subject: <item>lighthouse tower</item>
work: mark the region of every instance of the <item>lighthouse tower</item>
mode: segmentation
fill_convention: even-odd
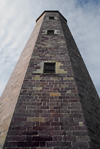
[[[100,149],[100,100],[91,79],[84,63],[75,42],[67,25],[67,21],[61,14],[59,11],[44,11],[36,21],[36,25],[23,51],[13,72],[1,97],[0,102],[0,145],[1,149],[67,149]]]

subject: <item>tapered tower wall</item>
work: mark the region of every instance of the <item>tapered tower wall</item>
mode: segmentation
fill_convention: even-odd
[[[29,58],[23,78],[22,84],[21,84],[18,98],[16,98],[17,104],[16,102],[13,107],[14,113],[11,122],[4,145],[3,149],[24,149],[22,148],[31,149],[66,149],[64,148],[73,149],[77,148],[82,149],[90,149],[95,148],[99,149],[100,145],[99,136],[99,130],[96,124],[99,119],[99,105],[100,104],[99,99],[85,66],[75,43],[66,23],[66,19],[57,11],[46,11],[37,19],[37,23],[36,28],[33,33],[27,44],[32,46]],[[55,73],[44,73],[44,63],[55,63]],[[32,37],[33,39],[36,31],[38,36],[36,43],[32,42]],[[92,124],[92,120],[96,120],[93,124],[97,127],[94,131],[93,129],[95,128]],[[54,34],[49,33],[48,35],[48,30],[54,31]],[[93,106],[94,102],[94,99],[91,99],[91,97],[95,97],[95,106]],[[91,113],[93,110],[93,116]],[[14,109],[16,103],[16,105],[15,110]],[[89,126],[89,121],[91,123]],[[25,56],[26,55],[24,51]]]
[[[2,95],[0,99],[0,147],[2,148],[4,142],[9,126],[10,123],[13,115],[13,113],[15,109],[16,103],[18,99],[23,82],[27,69],[32,53],[38,36],[43,19],[44,16],[42,16],[37,22],[36,26],[33,31],[24,49],[12,74],[10,78]]]
[[[78,89],[78,92],[80,100],[82,107],[83,112],[85,119],[88,130],[89,135],[91,140],[92,147],[95,149],[99,149],[100,147],[100,113],[100,100],[95,88],[87,70],[80,54],[76,44],[72,36],[68,27],[65,22],[61,19],[62,26],[64,33],[65,38],[67,47],[68,47],[68,52],[70,57],[71,63],[73,69],[75,81],[77,85]]]

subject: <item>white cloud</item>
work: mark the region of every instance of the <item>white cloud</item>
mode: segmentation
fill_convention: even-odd
[[[68,24],[71,31],[78,46],[84,60],[92,78],[95,85],[100,96],[100,84],[99,86],[100,78],[99,76],[100,72],[99,64],[100,62],[100,57],[99,59],[100,51],[99,49],[100,45],[100,16],[99,18],[100,10],[100,2],[91,0],[84,4],[82,0],[80,4],[78,0],[45,0],[8,0],[1,0],[0,3],[0,21],[1,19],[0,28],[0,94],[1,94],[3,90],[17,61],[35,25],[35,21],[41,13],[45,10],[59,10],[62,14],[68,21]]]

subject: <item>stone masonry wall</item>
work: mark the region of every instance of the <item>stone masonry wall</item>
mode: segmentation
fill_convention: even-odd
[[[58,12],[46,12],[44,18],[39,34],[38,38],[33,51],[22,86],[18,99],[12,120],[10,126],[6,139],[3,149],[63,149],[92,149],[91,147],[86,125],[81,105],[77,87],[69,55],[68,48],[66,45],[65,39],[62,28],[61,23],[60,16],[65,25],[66,21]],[[44,62],[55,62],[56,66],[56,74],[43,74],[43,68]],[[56,31],[54,35],[46,35],[48,29],[52,29]],[[49,16],[53,16],[56,18],[53,20],[49,19]],[[66,29],[68,33],[68,28],[66,28]]]
[[[67,49],[68,47],[68,52],[70,57],[71,63],[73,70],[75,78],[76,83],[78,88],[78,91],[84,115],[87,127],[88,127],[88,132],[91,139],[92,148],[95,149],[99,149],[100,147],[100,113],[100,100],[94,86],[86,68],[86,67],[79,52],[74,40],[67,25],[66,24],[61,17],[62,26],[66,41]]]
[[[29,39],[29,40],[26,45],[23,51],[15,68],[10,78],[2,95],[0,99],[0,149],[2,148],[7,132],[12,118],[16,103],[20,92],[21,88],[26,72],[29,62],[30,59],[32,54],[37,37],[40,29],[43,18],[43,15],[38,21],[36,26]]]

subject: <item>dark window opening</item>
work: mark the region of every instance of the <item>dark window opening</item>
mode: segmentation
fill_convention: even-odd
[[[55,73],[55,63],[44,63],[44,73]]]
[[[54,20],[54,17],[49,17],[49,19]]]
[[[47,34],[49,35],[53,35],[54,34],[54,30],[47,30]]]

